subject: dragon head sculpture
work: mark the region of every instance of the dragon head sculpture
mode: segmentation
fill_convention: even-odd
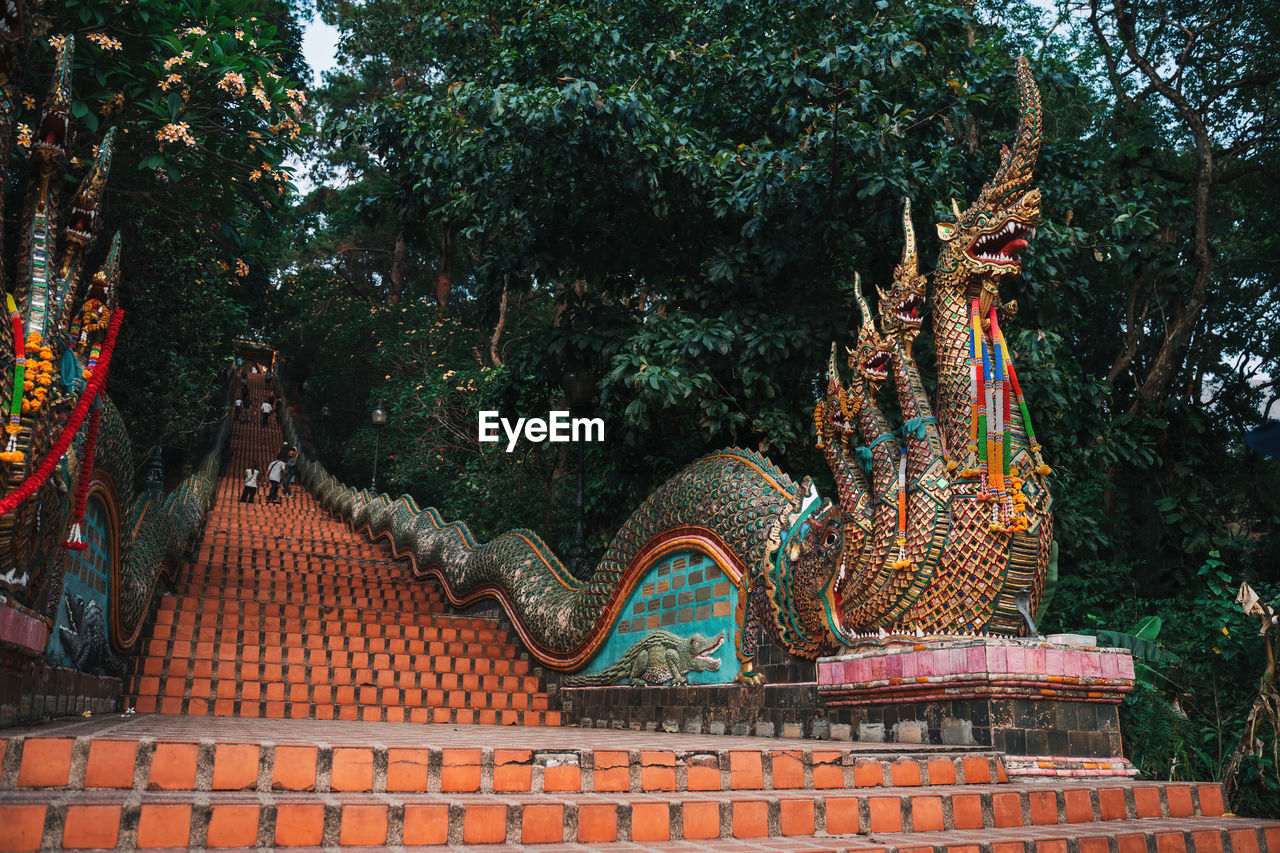
[[[873,396],[887,378],[891,367],[892,351],[891,339],[882,334],[876,323],[876,317],[862,291],[860,279],[855,276],[855,299],[860,313],[860,325],[854,347],[848,351],[850,368],[866,382],[866,394]]]
[[[1040,97],[1026,57],[1018,57],[1016,71],[1020,113],[1018,134],[1013,148],[1003,147],[1000,166],[994,178],[983,187],[976,201],[963,212],[953,199],[952,204],[955,222],[938,222],[937,233],[943,244],[935,277],[935,287],[968,299],[981,296],[984,313],[998,299],[1001,280],[1021,273],[1020,253],[1028,247],[1040,218],[1040,191],[1031,185],[1041,140],[1042,125]]]
[[[927,279],[920,272],[914,229],[912,222],[911,203],[909,198],[904,200],[903,222],[904,234],[904,246],[901,262],[895,267],[892,287],[887,291],[877,287],[879,302],[878,308],[880,324],[886,349],[892,350],[892,340],[900,341],[909,357],[913,342],[921,330],[926,303]]]

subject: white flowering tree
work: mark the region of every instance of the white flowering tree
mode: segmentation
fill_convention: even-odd
[[[247,324],[259,315],[273,259],[272,233],[290,188],[290,176],[282,165],[305,133],[306,93],[294,80],[307,75],[297,51],[301,31],[290,4],[281,0],[69,0],[42,3],[26,0],[24,27],[28,43],[17,107],[15,156],[21,161],[29,153],[56,50],[66,39],[74,39],[71,170],[77,178],[108,128],[116,130],[114,163],[103,206],[102,232],[122,231],[124,248],[121,297],[131,319],[122,334],[119,370],[113,370],[112,393],[129,422],[140,457],[158,446],[182,444],[215,414],[212,386],[231,337],[245,333]],[[9,173],[23,174],[20,161]]]

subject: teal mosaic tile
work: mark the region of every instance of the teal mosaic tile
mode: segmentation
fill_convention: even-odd
[[[650,566],[633,589],[610,630],[608,638],[582,672],[586,674],[600,673],[615,663],[650,631],[664,629],[678,636],[690,636],[696,632],[711,637],[723,632],[724,642],[714,655],[722,662],[719,671],[688,673],[690,684],[731,683],[740,670],[735,653],[735,617],[738,589],[710,558],[694,550],[677,552]]]

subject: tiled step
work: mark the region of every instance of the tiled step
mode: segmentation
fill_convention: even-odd
[[[872,790],[916,794],[931,786],[957,794],[999,795],[1002,810],[1013,809],[1025,786],[1010,786],[997,757],[992,753],[942,752],[923,756],[870,754],[863,748],[703,748],[693,752],[670,749],[437,747],[261,744],[218,740],[196,741],[40,736],[0,739],[0,792],[30,788],[133,788],[139,790],[262,790],[444,793],[562,792],[589,793],[730,792],[757,791],[795,792]],[[1139,786],[1143,792],[1123,801],[1126,783],[1082,787],[1102,798],[1098,808],[1105,819],[1165,812],[1178,816],[1202,805],[1211,813],[1222,813],[1218,785],[1192,786]],[[1080,813],[1080,804],[1068,797],[1070,814]]]
[[[334,608],[325,619],[248,615],[230,613],[195,615],[175,620],[163,618],[157,620],[151,639],[157,642],[213,642],[222,637],[224,642],[268,642],[289,647],[358,649],[363,651],[376,644],[380,651],[390,650],[392,643],[441,643],[456,649],[457,645],[510,648],[507,633],[496,628],[493,622],[473,624],[450,621],[447,617],[397,618],[395,612],[353,608]]]
[[[380,722],[447,723],[467,725],[560,726],[563,721],[560,711],[485,707],[468,707],[458,704],[467,701],[480,701],[466,698],[462,693],[451,693],[445,700],[451,704],[443,706],[374,703],[370,704],[345,704],[217,698],[208,699],[155,696],[138,696],[129,700],[130,706],[140,713],[150,713],[291,720],[332,720]],[[528,700],[527,694],[517,694],[509,700],[513,705],[521,698]],[[494,694],[489,694],[486,701],[493,701]]]
[[[1129,845],[1152,843],[1157,851],[1214,850],[1214,843],[1229,840],[1233,853],[1267,842],[1279,824],[1261,828],[1257,822],[1213,816],[1126,818],[1104,821],[994,823],[970,827],[932,806],[915,815],[920,800],[894,796],[776,794],[770,797],[727,794],[697,794],[677,802],[655,795],[498,794],[486,795],[331,793],[325,796],[280,792],[213,792],[197,797],[181,793],[86,790],[62,792],[51,806],[39,791],[18,791],[0,804],[1,838],[42,839],[52,846],[135,847],[351,846],[468,844],[589,844],[730,841],[810,840],[842,849],[973,850],[982,845],[1018,844],[1060,842],[1043,850],[1067,853],[1073,840],[1077,850],[1111,853],[1106,838],[1128,838],[1121,850],[1146,851]]]

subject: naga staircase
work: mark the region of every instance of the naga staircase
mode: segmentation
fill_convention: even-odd
[[[563,727],[528,659],[495,619],[450,615],[439,590],[326,514],[299,486],[278,505],[266,505],[266,485],[252,505],[238,502],[243,469],[253,461],[263,467],[281,447],[280,431],[255,417],[233,425],[233,462],[222,479],[195,561],[161,605],[128,682],[130,714],[110,714],[0,732],[0,851],[363,847],[628,851],[942,851],[956,853],[1243,853],[1280,848],[1280,824],[1226,817],[1218,784],[1140,782],[1086,776],[1011,782],[998,753],[971,748],[736,737]]]

